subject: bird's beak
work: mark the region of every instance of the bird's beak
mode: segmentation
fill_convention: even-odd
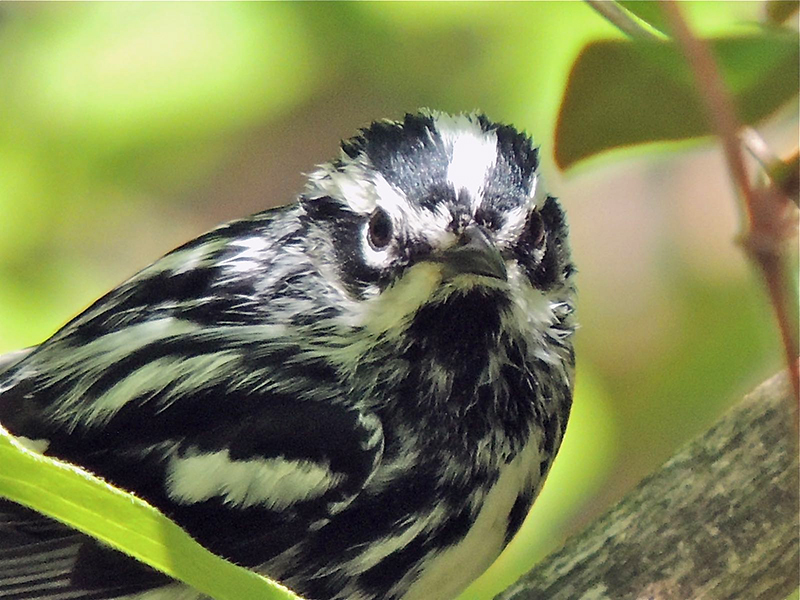
[[[443,265],[443,275],[445,279],[450,279],[458,275],[467,274],[486,276],[506,281],[507,277],[507,272],[504,260],[494,243],[486,232],[479,225],[471,224],[464,229],[455,245],[445,250],[436,253],[428,259]]]

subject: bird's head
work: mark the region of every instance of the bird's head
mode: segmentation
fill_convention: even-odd
[[[320,264],[336,265],[327,275],[361,308],[354,320],[371,329],[386,333],[420,312],[421,308],[439,305],[455,298],[491,299],[493,305],[515,305],[519,318],[547,326],[567,320],[572,310],[572,265],[567,240],[567,227],[559,203],[543,191],[538,170],[538,151],[529,137],[508,126],[492,123],[482,115],[455,115],[427,112],[406,115],[403,121],[380,121],[363,130],[360,135],[342,143],[342,156],[312,173],[301,203],[313,225]],[[472,307],[488,303],[472,302]]]

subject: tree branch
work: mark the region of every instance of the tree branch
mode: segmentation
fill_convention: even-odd
[[[768,380],[722,417],[709,431],[694,441],[631,492],[618,505],[495,599],[502,600],[646,599],[659,600],[709,598],[715,600],[754,598],[765,600],[784,600],[800,583],[800,549],[798,505],[798,465],[790,402],[793,393],[785,373]]]

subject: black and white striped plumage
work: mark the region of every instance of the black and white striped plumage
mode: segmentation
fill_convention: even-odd
[[[526,135],[478,116],[424,112],[397,122],[377,122],[342,145],[342,156],[312,173],[298,202],[225,225],[173,251],[109,293],[0,376],[0,423],[31,445],[86,468],[157,506],[212,551],[278,579],[311,600],[451,599],[491,563],[519,527],[541,485],[560,444],[572,398],[573,271],[562,209],[539,185],[537,152]],[[6,501],[0,501],[0,598],[117,598],[195,600],[198,594],[85,537]]]

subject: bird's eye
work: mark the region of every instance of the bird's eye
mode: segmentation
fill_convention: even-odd
[[[545,231],[543,222],[541,216],[538,211],[534,211],[529,215],[527,225],[527,236],[534,247],[539,247],[545,239]]]
[[[368,225],[368,240],[371,246],[376,250],[381,250],[386,248],[392,240],[393,226],[390,216],[382,208],[376,208],[370,217]]]

